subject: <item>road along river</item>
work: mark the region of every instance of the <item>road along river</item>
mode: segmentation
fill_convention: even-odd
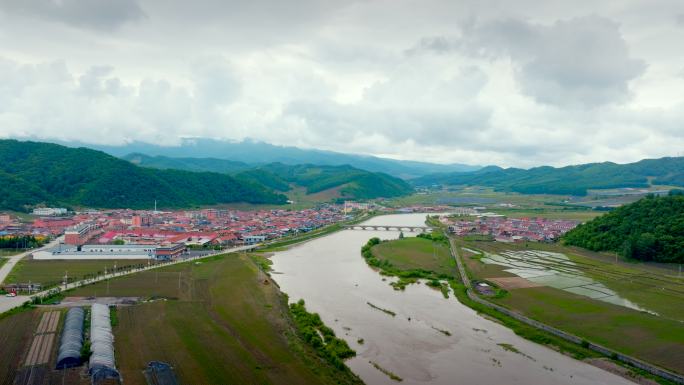
[[[319,313],[323,321],[348,342],[358,355],[346,363],[368,384],[397,384],[390,377],[376,368],[371,362],[403,379],[402,384],[466,384],[470,385],[515,384],[633,384],[623,378],[563,355],[544,346],[524,340],[505,327],[482,317],[452,297],[445,299],[440,292],[421,284],[409,285],[404,292],[394,290],[380,274],[370,268],[360,254],[360,248],[373,236],[383,239],[396,239],[400,233],[396,231],[372,231],[344,230],[276,253],[272,258],[274,272],[273,277],[292,301],[305,300],[309,311]],[[369,225],[424,226],[425,214],[402,214],[375,217],[363,223]],[[368,305],[369,302],[376,306],[396,313],[395,317]]]

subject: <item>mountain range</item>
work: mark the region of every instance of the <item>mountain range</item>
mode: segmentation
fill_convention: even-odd
[[[170,208],[238,202],[283,204],[287,199],[285,195],[273,192],[261,185],[223,174],[206,172],[194,172],[179,170],[161,170],[141,167],[99,151],[83,148],[69,148],[55,144],[34,142],[21,142],[14,140],[0,140],[0,208],[21,211],[43,204],[47,205],[82,206],[104,208],[131,208],[136,209],[153,207],[155,199],[163,207]]]
[[[236,179],[262,185],[268,188],[282,192],[287,192],[300,186],[305,189],[306,194],[313,194],[333,189],[327,195],[333,198],[368,199],[380,197],[394,197],[411,193],[413,189],[407,182],[384,173],[363,170],[347,165],[323,165],[305,164],[291,165],[278,162],[266,164],[254,167],[242,162],[211,158],[175,158],[160,156],[149,156],[135,152],[122,158],[140,166],[164,169],[178,169],[190,171],[206,171],[222,173],[233,175]]]
[[[618,164],[610,162],[584,164],[557,168],[545,166],[526,169],[491,166],[467,173],[460,172],[429,174],[411,181],[415,186],[426,187],[439,185],[446,186],[471,186],[475,185],[492,187],[496,190],[532,194],[586,195],[589,189],[604,189],[628,187],[640,188],[652,185],[684,186],[684,157],[667,157],[658,159],[647,159],[627,164]]]
[[[143,154],[154,157],[181,158],[210,158],[242,162],[253,166],[274,163],[281,163],[289,165],[308,164],[340,166],[346,165],[373,172],[382,172],[397,177],[408,179],[434,173],[475,171],[482,167],[463,164],[440,164],[414,161],[398,160],[365,155],[349,154],[313,149],[304,149],[295,147],[279,146],[262,142],[250,140],[235,142],[203,138],[191,139],[186,138],[177,146],[163,146],[141,142],[134,142],[119,146],[86,144],[78,142],[56,142],[63,145],[71,147],[86,147],[102,151],[118,157],[125,157],[131,154]]]
[[[393,197],[411,193],[414,189],[403,180],[383,173],[375,173],[348,166],[288,165],[280,163],[272,163],[256,167],[240,162],[217,159],[150,157],[140,154],[131,155],[124,160],[93,149],[67,147],[56,144],[10,140],[0,140],[0,208],[22,211],[38,205],[59,205],[107,208],[150,208],[155,200],[163,207],[173,208],[241,202],[256,203],[284,204],[288,198],[283,193],[303,188],[305,195],[320,194],[310,199],[321,201],[336,199],[367,199],[381,197]]]

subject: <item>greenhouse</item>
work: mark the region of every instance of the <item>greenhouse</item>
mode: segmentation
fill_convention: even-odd
[[[89,364],[89,373],[94,384],[107,379],[119,379],[119,374],[116,368],[115,363],[113,341],[113,337],[110,320],[110,311],[108,306],[100,304],[93,304],[91,311],[91,329],[90,333],[91,345],[91,353]]]
[[[83,345],[83,328],[85,313],[83,309],[78,307],[70,308],[67,313],[62,332],[58,353],[56,368],[63,369],[81,365],[81,352]]]

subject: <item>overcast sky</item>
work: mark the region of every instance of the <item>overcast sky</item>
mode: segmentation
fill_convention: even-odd
[[[504,166],[562,165],[607,160],[623,162],[684,153],[684,0],[549,1],[327,0],[176,1],[170,0],[0,0],[0,137],[55,139],[114,144],[136,140],[173,146],[182,137],[204,137],[237,140],[252,138],[270,143],[444,163],[497,164]]]

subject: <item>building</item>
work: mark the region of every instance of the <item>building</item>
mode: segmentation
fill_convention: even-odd
[[[66,215],[67,213],[67,209],[65,208],[37,208],[33,209],[33,215],[46,216],[51,216]]]
[[[136,215],[131,218],[131,226],[136,227],[141,227],[145,226],[145,227],[149,226],[153,223],[152,218],[151,216],[147,215]]]
[[[1,213],[0,214],[0,222],[1,224],[10,223],[12,222],[12,218],[9,214]]]
[[[344,204],[343,212],[345,213],[349,213],[355,210],[358,210],[365,211],[369,209],[369,204],[367,203],[362,203],[351,201],[345,201]]]
[[[65,238],[64,243],[70,245],[82,245],[88,242],[89,239],[93,238],[96,232],[99,228],[98,224],[90,223],[81,223],[81,224],[68,228],[65,232]]]
[[[131,259],[152,259],[156,258],[156,245],[82,245],[84,246],[60,247],[55,249],[43,251],[38,251],[33,253],[33,259],[40,260],[84,260]]]
[[[243,238],[244,243],[250,245],[260,243],[265,241],[267,237],[263,235],[244,235]]]
[[[158,259],[169,260],[174,258],[178,256],[183,253],[186,249],[185,244],[181,243],[176,243],[172,244],[163,244],[156,247],[156,258]]]

